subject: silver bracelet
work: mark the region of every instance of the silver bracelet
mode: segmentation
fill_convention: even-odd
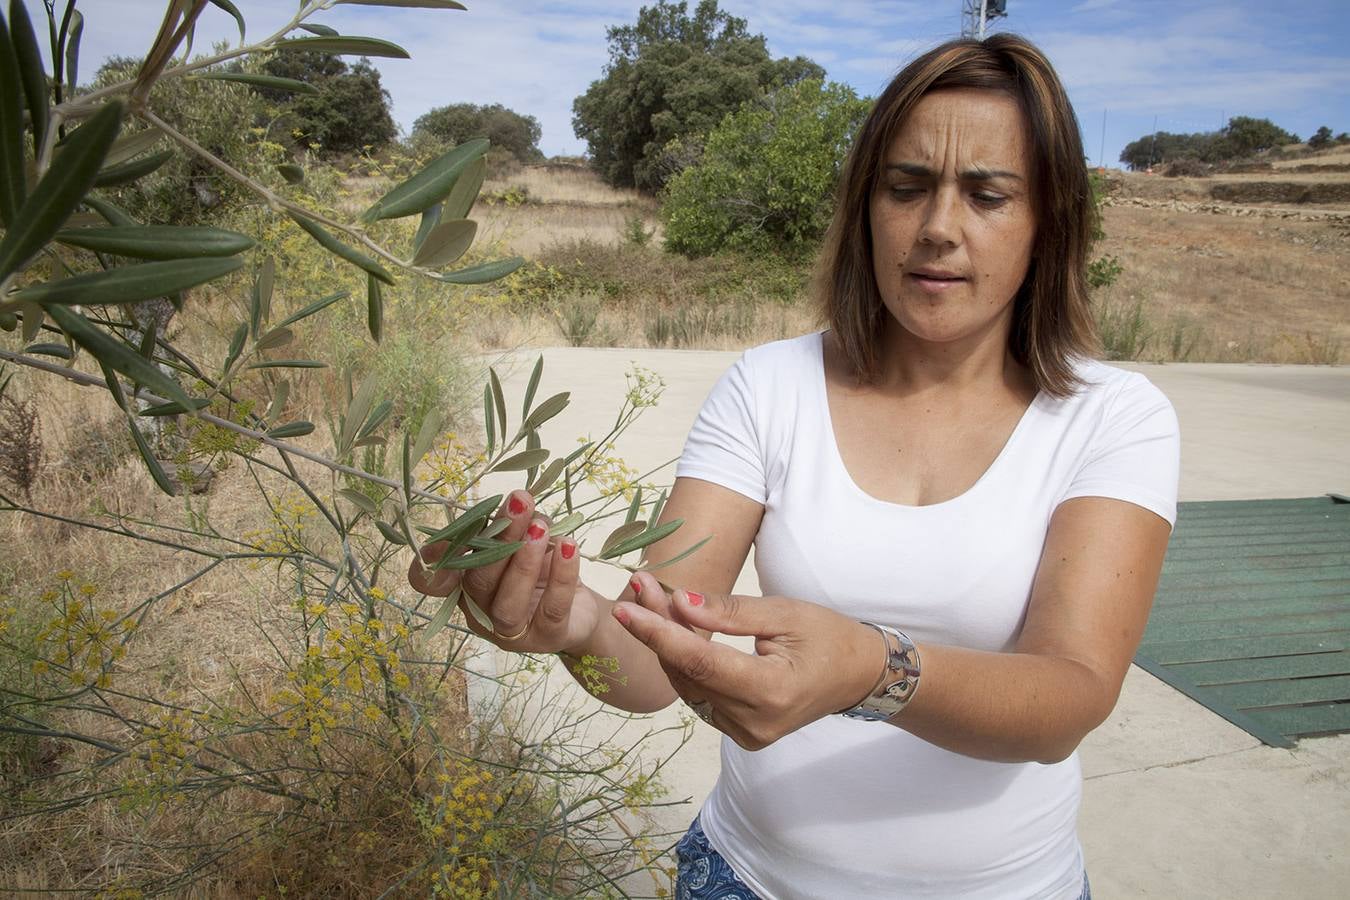
[[[885,667],[873,688],[857,705],[840,713],[845,717],[873,721],[889,719],[901,712],[917,692],[921,668],[920,658],[916,645],[906,634],[892,627],[871,622],[861,622],[876,629],[882,636],[887,655]]]

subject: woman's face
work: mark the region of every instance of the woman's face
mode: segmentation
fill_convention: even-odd
[[[976,89],[951,89],[928,94],[919,101],[887,150],[882,173],[869,203],[875,274],[883,302],[902,331],[926,343],[973,346],[999,337],[1006,343],[1016,293],[1029,269],[1036,230],[1031,194],[1032,163],[1024,119],[1017,100],[1001,92]]]

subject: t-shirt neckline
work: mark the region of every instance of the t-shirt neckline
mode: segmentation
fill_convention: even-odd
[[[956,504],[975,495],[987,482],[991,481],[995,472],[1005,464],[1004,460],[1012,454],[1021,434],[1029,428],[1028,424],[1044,395],[1039,389],[1025,410],[997,455],[976,481],[960,494],[937,503],[919,505],[905,504],[876,497],[862,488],[855,480],[842,459],[837,440],[832,412],[829,403],[824,356],[824,330],[816,332],[816,378],[824,422],[824,440],[828,443],[827,453],[839,476],[855,494],[875,504],[906,511],[919,511],[936,510]]]

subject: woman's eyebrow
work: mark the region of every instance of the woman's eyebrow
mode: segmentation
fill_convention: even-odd
[[[960,173],[960,177],[964,180],[988,180],[999,177],[1009,178],[1020,181],[1025,181],[1024,177],[1014,172],[977,167]],[[933,170],[920,164],[907,162],[890,163],[886,166],[886,170],[897,170],[903,174],[920,177],[931,177],[935,174]]]

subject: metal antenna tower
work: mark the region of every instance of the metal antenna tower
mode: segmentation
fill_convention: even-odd
[[[962,0],[963,4],[962,15],[962,37],[973,37],[983,40],[985,36],[987,22],[993,19],[1007,16],[1006,8],[1008,0]]]

